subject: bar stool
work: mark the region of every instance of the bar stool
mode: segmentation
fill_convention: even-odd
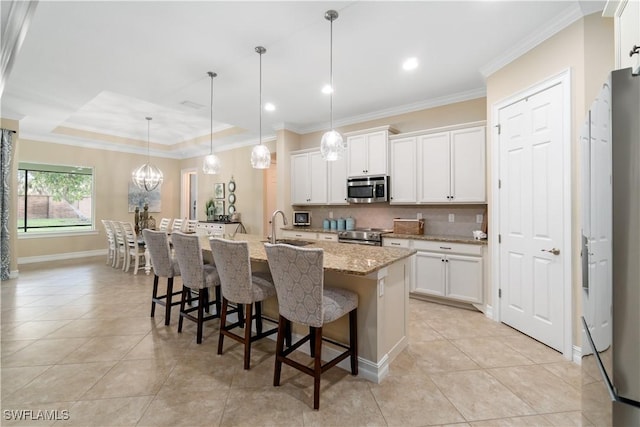
[[[285,244],[264,244],[278,299],[279,318],[274,376],[274,386],[279,386],[282,362],[314,377],[314,409],[319,409],[320,379],[322,373],[346,358],[350,357],[352,375],[358,375],[357,354],[357,315],[358,295],[348,290],[324,287],[323,250],[297,247]],[[349,346],[342,344],[322,336],[322,326],[349,313]],[[284,350],[284,340],[289,321],[308,326],[310,330],[309,334]],[[311,353],[314,363],[312,369],[286,356],[308,341],[311,343]],[[343,353],[323,365],[321,357],[322,344],[323,340],[345,349]]]
[[[151,313],[150,317],[154,317],[156,303],[165,306],[165,325],[170,325],[171,309],[173,306],[180,305],[180,301],[172,301],[173,296],[181,295],[181,291],[173,292],[173,285],[174,277],[180,277],[180,270],[176,259],[172,256],[168,238],[166,231],[155,231],[145,228],[142,232],[146,246],[149,252],[154,273],[154,280],[152,298]],[[167,289],[165,295],[158,295],[158,287],[159,277],[167,277]]]
[[[183,319],[186,318],[197,323],[197,343],[201,344],[202,338],[203,322],[220,317],[220,278],[214,265],[204,263],[198,235],[189,235],[179,232],[174,232],[171,239],[180,271],[183,284],[180,308],[180,316],[178,326],[178,333],[182,332]],[[205,310],[209,312],[209,289],[215,289],[215,297],[216,313],[206,317],[204,315]],[[190,296],[192,290],[198,292],[198,306],[185,309],[185,305]],[[197,317],[189,314],[197,309]]]
[[[251,343],[255,341],[277,332],[277,327],[263,332],[261,302],[268,298],[277,294],[271,276],[268,272],[258,272],[252,273],[251,269],[248,245],[247,241],[232,241],[213,237],[210,242],[214,260],[221,280],[222,302],[221,322],[218,345],[218,354],[222,354],[224,335],[244,344],[244,370],[250,369],[250,363]],[[245,308],[245,315],[243,320],[240,316],[237,322],[227,325],[226,321],[229,301],[238,305],[237,311],[240,315],[242,304]],[[244,337],[231,332],[234,328],[244,326]],[[254,318],[256,322],[256,335],[252,336],[252,325]],[[254,317],[252,309],[255,302],[256,312]]]

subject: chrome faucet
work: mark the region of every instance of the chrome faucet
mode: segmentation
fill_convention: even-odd
[[[270,243],[275,244],[276,242],[276,233],[275,218],[278,213],[282,214],[283,224],[287,226],[287,220],[283,211],[281,210],[277,210],[273,212],[271,220],[271,230]]]

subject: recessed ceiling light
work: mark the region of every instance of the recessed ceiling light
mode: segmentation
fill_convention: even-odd
[[[264,106],[265,111],[275,111],[276,108],[274,104],[269,102],[266,102]]]
[[[330,94],[334,91],[333,90],[330,84],[325,84],[322,89],[322,93],[326,94]]]
[[[402,65],[403,69],[407,71],[413,70],[417,68],[418,66],[418,61],[416,57],[412,57],[405,60]]]

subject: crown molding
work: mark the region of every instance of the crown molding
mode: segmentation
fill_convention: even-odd
[[[546,27],[542,27],[539,31],[527,37],[500,56],[491,61],[479,69],[479,71],[485,79],[497,71],[510,63],[578,20],[584,16],[583,9],[578,2],[572,2],[564,11],[553,20],[550,21]]]

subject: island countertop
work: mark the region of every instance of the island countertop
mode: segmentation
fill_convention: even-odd
[[[324,270],[347,274],[365,276],[379,270],[416,253],[414,249],[384,247],[321,241],[313,241],[307,240],[308,244],[303,248],[322,248],[324,252]],[[266,252],[264,248],[265,238],[261,236],[246,234],[237,234],[232,237],[228,235],[222,237],[226,239],[249,242],[250,261],[267,262]],[[206,250],[211,248],[208,241],[210,236],[202,235],[200,239],[202,248]]]

